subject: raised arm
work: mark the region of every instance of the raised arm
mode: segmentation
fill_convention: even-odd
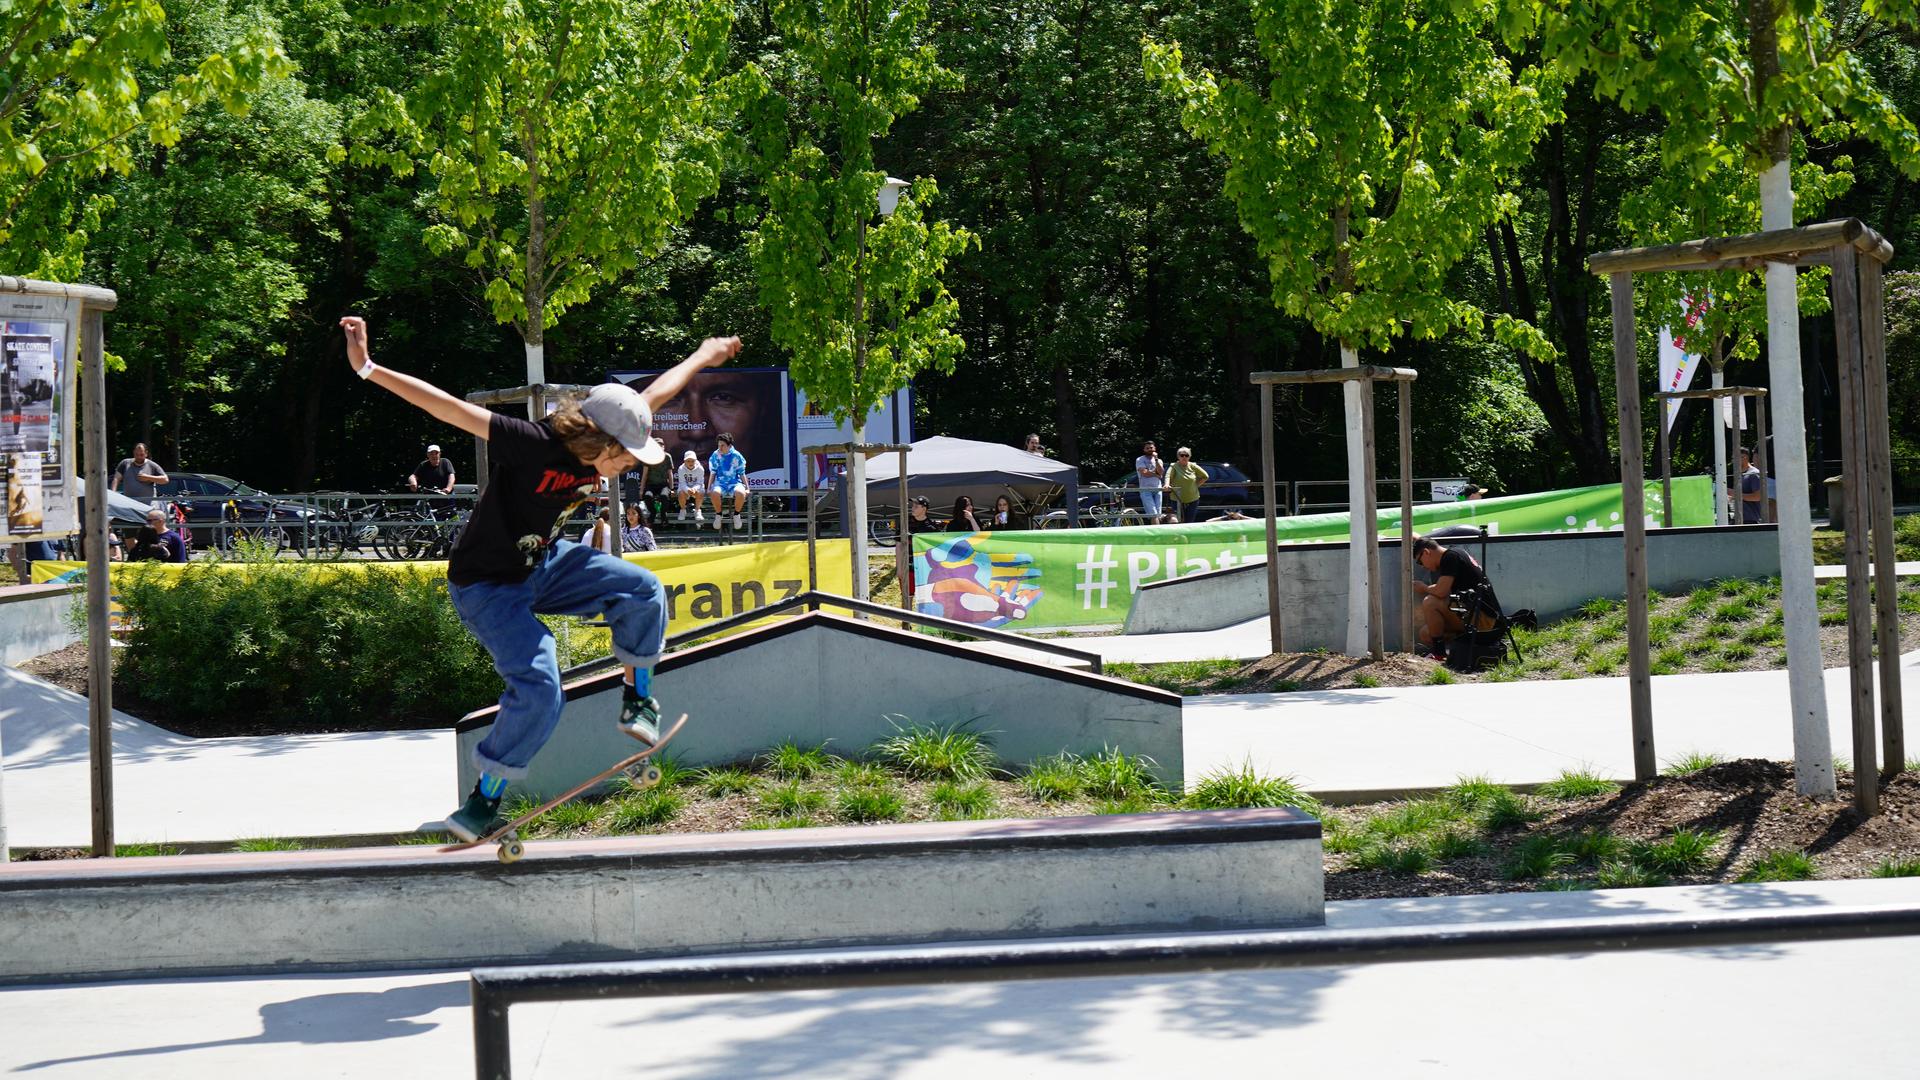
[[[488,437],[492,414],[482,407],[453,396],[421,379],[376,365],[366,380],[384,388],[437,419],[483,439]],[[356,316],[346,316],[339,321],[346,335],[348,360],[356,374],[372,362],[368,350],[366,320]]]
[[[703,369],[720,365],[738,354],[742,341],[737,337],[707,338],[693,354],[657,378],[641,393],[650,411],[657,411],[659,407],[679,394],[694,374]]]

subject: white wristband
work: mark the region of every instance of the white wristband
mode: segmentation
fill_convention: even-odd
[[[375,363],[369,358],[366,362],[357,372],[358,376],[363,380],[369,378],[376,369]]]

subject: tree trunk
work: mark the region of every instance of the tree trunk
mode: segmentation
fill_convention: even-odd
[[[522,334],[525,347],[526,383],[529,387],[546,384],[544,357],[544,327],[546,248],[544,201],[540,193],[541,175],[538,143],[529,141],[527,190],[528,224],[524,272],[523,299],[527,312]],[[528,399],[529,418],[538,421],[534,400]]]
[[[1796,789],[1802,795],[1829,796],[1835,792],[1815,598],[1797,298],[1797,270],[1788,264],[1768,263],[1764,271],[1768,318],[1769,403],[1773,411],[1774,454],[1779,508],[1778,536],[1795,752]],[[1795,223],[1790,172],[1791,130],[1785,124],[1761,136],[1768,165],[1760,176],[1763,230],[1789,229]],[[1754,73],[1753,100],[1765,101],[1769,82],[1779,73],[1776,0],[1747,0],[1750,62]]]

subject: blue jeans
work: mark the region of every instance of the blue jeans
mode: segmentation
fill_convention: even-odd
[[[506,779],[525,778],[530,761],[556,728],[564,702],[554,637],[536,614],[584,616],[604,615],[611,628],[614,655],[623,663],[650,670],[663,650],[667,617],[665,591],[651,571],[581,544],[561,539],[527,579],[518,583],[481,582],[448,587],[460,619],[488,651],[506,685],[492,729],[472,754],[479,769]]]
[[[1140,493],[1141,502],[1144,515],[1150,523],[1158,519],[1162,512],[1162,489],[1153,489],[1141,488]]]

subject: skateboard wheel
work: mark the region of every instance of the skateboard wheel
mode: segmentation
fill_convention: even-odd
[[[498,859],[504,864],[510,864],[516,862],[524,856],[524,844],[517,838],[502,841],[498,847]]]
[[[646,789],[658,785],[663,779],[662,770],[656,765],[647,765],[640,770],[638,778],[639,785]]]

